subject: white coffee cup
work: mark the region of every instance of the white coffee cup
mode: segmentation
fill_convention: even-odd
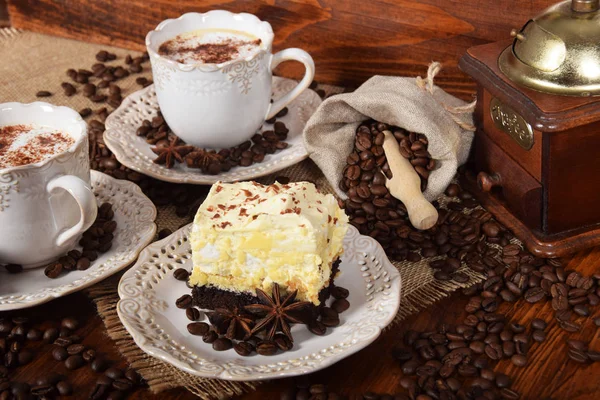
[[[78,113],[68,107],[57,107],[40,101],[29,104],[11,103],[0,104],[0,126],[21,125],[48,126],[55,130],[71,136],[75,141],[69,148],[37,163],[9,167],[0,169],[0,264],[20,264],[27,268],[35,267],[49,263],[74,248],[82,233],[92,225],[97,215],[97,203],[90,186],[90,177],[87,126]]]
[[[309,86],[314,77],[314,62],[310,55],[302,49],[292,48],[272,54],[273,31],[269,23],[259,20],[256,16],[246,13],[235,14],[227,11],[215,10],[204,13],[187,13],[176,19],[165,20],[146,36],[146,46],[150,57],[158,102],[163,116],[174,133],[189,144],[205,148],[228,148],[244,142],[254,135],[265,120],[273,117]],[[162,43],[180,34],[202,29],[231,29],[248,33],[261,39],[261,50],[248,57],[219,64],[195,63],[184,64],[159,55],[158,49]],[[282,61],[295,60],[304,64],[306,72],[299,84],[287,94],[271,103],[272,70]]]

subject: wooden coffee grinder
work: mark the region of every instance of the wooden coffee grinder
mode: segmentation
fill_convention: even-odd
[[[531,252],[542,257],[559,257],[589,247],[600,245],[600,21],[599,0],[571,0],[558,3],[524,25],[523,29],[511,31],[514,39],[471,48],[459,63],[461,68],[478,82],[475,120],[478,128],[472,155],[471,173],[466,183],[490,212],[502,223],[512,230]]]

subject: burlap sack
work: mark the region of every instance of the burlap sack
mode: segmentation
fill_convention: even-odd
[[[472,115],[475,103],[468,104],[444,91],[433,84],[433,79],[442,67],[439,63],[432,63],[429,68],[427,79],[417,78],[382,76],[374,76],[353,92],[336,95],[324,101],[317,111],[310,119],[304,131],[304,140],[310,156],[320,168],[338,195],[345,199],[346,195],[337,187],[346,163],[346,159],[353,149],[356,129],[362,121],[371,119],[400,127],[410,131],[426,135],[429,142],[428,150],[436,162],[436,169],[431,172],[424,195],[430,201],[437,199],[444,191],[455,175],[458,167],[466,162],[473,138],[474,129]]]

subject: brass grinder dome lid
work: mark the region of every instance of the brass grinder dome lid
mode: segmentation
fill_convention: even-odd
[[[557,4],[549,8],[529,22],[519,31],[513,30],[514,42],[499,56],[499,68],[508,78],[518,84],[543,92],[562,95],[581,96],[600,96],[600,0],[568,0]]]

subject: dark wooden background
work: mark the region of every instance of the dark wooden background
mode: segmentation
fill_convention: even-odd
[[[203,12],[212,9],[225,9],[237,12],[250,12],[271,23],[276,34],[275,48],[300,47],[310,52],[316,61],[317,78],[319,82],[356,86],[374,74],[421,76],[431,61],[440,61],[446,66],[439,80],[440,85],[465,98],[470,97],[475,85],[457,69],[458,59],[469,47],[509,37],[510,28],[517,28],[556,0],[499,1],[493,0],[224,0],[7,0],[12,24],[16,27],[84,40],[111,44],[132,49],[143,49],[145,34],[164,19],[178,16],[189,11]],[[281,71],[284,75],[299,77],[302,69],[294,63],[287,63]]]
[[[0,0],[0,27],[10,26],[9,25],[9,21],[6,0]]]

